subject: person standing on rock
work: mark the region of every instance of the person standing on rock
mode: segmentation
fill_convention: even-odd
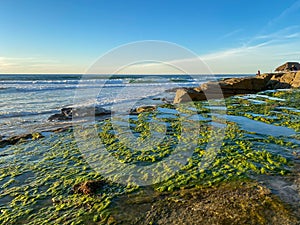
[[[258,75],[258,77],[261,73],[259,69],[256,75]]]

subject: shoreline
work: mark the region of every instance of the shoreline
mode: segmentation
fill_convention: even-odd
[[[226,135],[219,153],[210,167],[203,171],[199,171],[198,165],[206,151],[206,144],[209,140],[208,136],[217,137],[218,128],[212,129],[212,117],[209,106],[205,101],[195,102],[192,109],[189,104],[178,104],[175,109],[173,104],[168,104],[136,109],[129,121],[130,131],[136,135],[138,145],[149,136],[149,121],[168,123],[167,136],[172,138],[164,140],[159,147],[151,150],[133,149],[126,148],[126,140],[120,141],[115,132],[120,132],[125,118],[119,117],[120,127],[115,130],[110,120],[104,120],[96,124],[98,134],[108,151],[124,164],[138,162],[150,164],[157,162],[172,153],[172,146],[177,146],[182,131],[179,112],[185,114],[184,120],[193,126],[184,129],[192,129],[195,122],[200,124],[200,136],[193,142],[197,143],[193,156],[179,172],[162,182],[145,187],[135,186],[131,183],[126,186],[112,181],[108,182],[93,170],[83,157],[70,130],[73,127],[59,130],[57,134],[43,137],[37,135],[32,142],[33,134],[28,141],[4,147],[0,156],[3,166],[0,183],[5,188],[0,194],[3,210],[14,198],[14,193],[19,193],[25,199],[23,208],[16,207],[2,215],[7,224],[12,224],[18,221],[26,221],[25,211],[36,207],[41,208],[41,214],[36,215],[39,221],[50,220],[62,223],[74,222],[80,219],[88,223],[106,223],[117,224],[123,221],[137,224],[154,222],[163,224],[178,223],[184,221],[214,223],[228,221],[232,224],[245,221],[266,224],[275,222],[269,213],[276,215],[276,219],[284,224],[294,224],[300,221],[298,204],[300,197],[300,154],[299,150],[300,142],[298,117],[300,113],[295,111],[299,105],[297,101],[300,92],[291,89],[284,91],[279,90],[251,96],[243,95],[225,98],[228,116],[236,119],[245,118],[241,124],[236,121],[226,121]],[[72,192],[75,188],[81,187],[89,181],[98,182],[99,186],[86,192]],[[259,132],[264,127],[255,125],[256,130],[249,129],[250,120],[266,124],[266,132]],[[88,126],[82,130],[82,135],[89,137],[89,129],[96,128]],[[280,130],[281,126],[293,129],[295,133],[284,132]],[[268,134],[269,125],[277,132]],[[156,128],[155,132],[166,135],[162,129]],[[96,148],[98,144],[91,141],[91,149]],[[47,207],[35,202],[47,201]],[[28,196],[21,194],[29,190],[32,194]],[[136,206],[139,210],[131,211],[132,206]],[[38,199],[31,202],[27,198]],[[85,213],[77,215],[80,210]],[[14,170],[6,169],[14,166]],[[184,144],[188,149],[189,143]],[[10,159],[6,163],[5,158]],[[29,213],[28,218],[33,215]],[[187,206],[190,210],[186,211]]]

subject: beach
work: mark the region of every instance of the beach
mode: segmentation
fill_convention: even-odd
[[[171,75],[121,75],[107,76],[85,75],[39,75],[18,75],[13,78],[9,75],[0,75],[0,132],[1,140],[26,134],[32,135],[20,138],[14,144],[3,144],[0,149],[0,224],[299,224],[300,180],[300,123],[299,89],[283,89],[262,91],[255,94],[236,95],[223,99],[172,104],[176,93],[170,90],[185,87],[196,87],[208,81],[215,81],[223,78],[248,77],[250,74],[205,76]],[[49,121],[49,117],[67,107],[84,107],[95,105],[110,110],[111,114],[104,116],[79,117],[77,120]],[[220,200],[215,204],[214,199]]]

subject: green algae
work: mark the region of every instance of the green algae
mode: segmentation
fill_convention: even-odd
[[[32,142],[15,145],[5,149],[4,152],[14,152],[13,162],[15,166],[10,166],[11,163],[1,159],[1,163],[0,172],[1,176],[0,181],[1,188],[0,197],[1,209],[0,224],[85,224],[85,221],[93,221],[96,217],[99,222],[107,217],[105,210],[109,205],[112,198],[128,191],[126,187],[116,184],[112,184],[104,189],[103,192],[96,196],[84,196],[76,194],[70,194],[73,185],[82,181],[89,179],[103,179],[100,174],[95,173],[83,159],[80,152],[79,152],[71,134],[55,134],[50,137]]]
[[[186,162],[175,174],[164,181],[153,185],[154,190],[161,192],[172,192],[185,189],[211,187],[221,184],[238,180],[247,180],[258,175],[284,175],[289,174],[293,165],[293,156],[292,151],[299,149],[299,143],[292,140],[299,140],[299,104],[297,100],[300,96],[300,91],[279,91],[262,93],[270,98],[255,96],[255,100],[264,101],[264,104],[253,104],[254,96],[248,97],[234,97],[226,99],[227,115],[243,116],[251,119],[278,126],[288,127],[295,130],[296,134],[291,137],[277,137],[259,134],[242,129],[237,123],[226,121],[210,114],[209,104],[205,102],[197,102],[193,106],[183,104],[177,107],[169,104],[160,106],[156,111],[142,113],[138,115],[132,115],[127,119],[121,116],[113,120],[109,119],[95,124],[92,128],[88,126],[81,132],[89,138],[90,129],[97,129],[98,136],[108,152],[124,164],[132,164],[145,165],[158,162],[170,156],[180,142],[182,151],[188,151],[191,145],[195,146],[191,156]],[[71,192],[72,186],[87,180],[105,179],[92,169],[78,149],[73,133],[69,131],[51,135],[42,139],[37,135],[33,135],[34,141],[21,143],[3,148],[1,153],[6,156],[0,157],[0,224],[103,224],[108,223],[112,203],[116,197],[136,191],[139,187],[133,183],[122,185],[111,182],[96,195],[90,196],[75,194]],[[129,124],[128,132],[133,134],[137,141],[133,149],[130,139],[122,138],[121,134],[124,130],[122,124]],[[218,142],[224,131],[224,127],[212,127],[212,121],[226,127],[220,148],[210,150],[213,146],[211,142]],[[182,134],[197,131],[197,138],[191,141]],[[163,137],[154,145],[151,138],[153,134]],[[97,149],[97,143],[90,143],[91,149]],[[205,158],[214,159],[206,165]],[[174,110],[167,113],[160,109],[169,109]],[[196,122],[199,130],[193,130]],[[197,120],[190,117],[196,113]],[[144,175],[143,180],[147,180],[147,174]],[[281,149],[276,152],[272,149]]]
[[[257,95],[260,96],[265,96],[263,97],[255,97],[256,100],[264,101],[264,104],[251,104],[252,97],[235,97],[226,99],[226,102],[229,115],[236,115],[243,116],[266,123],[270,123],[274,125],[283,126],[293,129],[298,132],[300,129],[299,119],[300,117],[300,106],[298,100],[300,96],[300,91],[296,89],[297,90],[291,90],[272,92],[264,92],[263,95]]]

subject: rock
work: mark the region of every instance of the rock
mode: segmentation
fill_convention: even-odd
[[[270,89],[295,88],[300,87],[300,72],[289,72],[287,73],[270,73],[258,75],[254,77],[238,78],[230,78],[224,79],[220,81],[211,81],[203,84],[199,87],[191,88],[185,88],[177,89],[173,104],[174,103],[177,104],[177,103],[193,101],[200,101],[208,99],[215,99],[226,98],[234,95],[243,94],[253,94],[262,91]]]
[[[26,142],[28,140],[36,140],[44,137],[41,133],[35,132],[37,133],[29,134],[24,134],[11,137],[6,139],[0,140],[0,146],[1,148],[6,146],[9,145],[13,145],[22,142]]]
[[[232,89],[238,92],[238,90],[256,91],[256,92],[264,90],[267,82],[263,79],[256,77],[251,77],[249,78],[233,78],[227,79],[221,82],[220,83],[221,89]]]
[[[80,118],[78,117],[94,116],[98,116],[109,115],[112,113],[111,111],[106,109],[99,106],[87,106],[85,107],[70,107],[62,108],[60,114],[55,114],[49,117],[48,120],[51,121],[65,121],[70,120],[74,117]]]
[[[137,194],[129,194],[118,198],[115,202],[115,209],[111,214],[119,224],[158,224],[162,225],[175,224],[199,224],[203,225],[222,224],[238,225],[243,224],[279,224],[283,225],[298,224],[298,215],[283,203],[275,196],[271,192],[268,188],[251,181],[248,181],[243,184],[237,181],[236,183],[232,182],[228,182],[212,188],[204,188],[184,189],[168,193],[160,193],[148,190],[144,195],[142,191]]]
[[[67,131],[73,128],[71,127],[73,126],[65,126],[67,127],[62,127],[54,129],[55,130],[50,130],[50,132],[59,133]]]
[[[274,74],[267,84],[268,89],[275,89],[294,88],[299,88],[300,86],[300,72],[290,72],[286,73]]]
[[[0,148],[2,148],[10,144],[8,140],[0,140]]]
[[[264,74],[256,75],[256,79],[257,78],[263,79],[266,83],[272,78],[275,73],[266,73]],[[276,74],[278,74],[277,72]]]
[[[112,113],[111,110],[108,110],[104,108],[97,106],[95,108],[95,116],[108,115]]]
[[[71,108],[71,112],[68,114],[72,117],[73,116],[77,117],[94,116],[98,116],[107,115],[111,114],[111,111],[98,106],[87,106],[89,107],[77,108]]]
[[[72,118],[72,114],[73,108],[69,107],[65,108],[62,108],[61,110],[61,114],[67,117],[68,117]]]
[[[74,185],[72,190],[73,190],[74,193],[78,194],[93,195],[97,193],[106,183],[102,180],[98,180],[94,181],[93,180],[89,180],[82,183]]]
[[[286,62],[286,63],[276,68],[275,71],[285,71],[283,72],[295,71],[300,70],[300,64],[297,62]]]
[[[177,89],[175,97],[173,103],[175,104],[183,102],[197,101],[206,100],[206,97],[203,91],[198,91],[193,88],[180,88],[182,89]]]
[[[153,105],[149,105],[147,106],[140,106],[136,108],[131,110],[130,113],[131,114],[133,115],[142,113],[143,112],[150,112],[156,110],[157,107]]]
[[[140,106],[142,107],[138,107],[136,110],[137,113],[148,112],[156,110],[156,106]]]
[[[63,114],[53,114],[55,115],[51,115],[48,119],[48,121],[62,121],[71,120],[71,118],[66,116]]]

